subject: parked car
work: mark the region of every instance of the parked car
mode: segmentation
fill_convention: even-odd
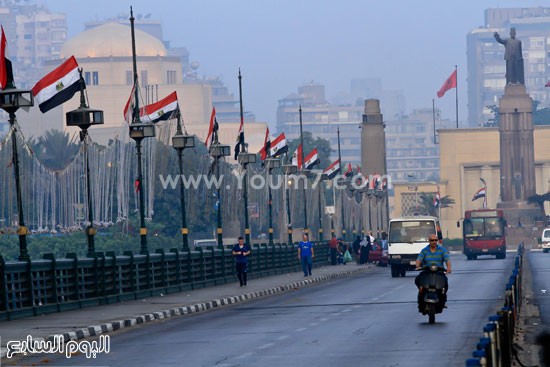
[[[544,253],[546,253],[550,251],[550,228],[546,228],[545,230],[544,228],[541,238],[541,246],[543,250]]]
[[[372,262],[376,262],[380,266],[388,266],[388,251],[387,246],[385,249],[380,242],[376,242],[372,245],[370,253],[369,254],[369,261]]]

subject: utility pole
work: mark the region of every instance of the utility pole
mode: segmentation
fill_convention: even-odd
[[[305,170],[304,151],[304,148],[305,150],[303,137],[302,118],[302,108],[300,103],[299,108],[299,116],[300,128],[300,132],[301,148],[302,146],[301,152],[302,172],[306,171]],[[305,181],[303,191],[304,213],[304,233],[307,234],[309,233],[307,217],[307,199],[306,194],[307,176]]]
[[[345,220],[344,213],[344,203],[343,190],[340,190],[341,206],[341,216],[342,216],[341,220],[342,224],[342,239],[345,240],[346,238]],[[340,136],[339,127],[337,127],[338,150],[338,154],[340,165],[340,172],[343,172],[343,164],[341,156]],[[336,202],[334,204],[336,207]]]

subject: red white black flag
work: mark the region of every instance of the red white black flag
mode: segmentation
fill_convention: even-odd
[[[77,62],[73,55],[71,57],[39,81],[36,84],[31,90],[39,106],[40,111],[44,113],[58,106],[71,99],[76,92],[80,90],[79,80],[80,82],[80,75]]]
[[[264,145],[260,152],[262,161],[266,159],[266,158],[270,156],[271,148],[271,143],[269,135],[269,127],[267,127],[266,134],[264,141]]]

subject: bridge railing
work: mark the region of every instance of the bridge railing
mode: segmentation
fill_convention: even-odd
[[[517,254],[515,258],[514,269],[505,288],[503,307],[494,315],[489,317],[489,322],[483,329],[483,337],[481,337],[472,358],[466,360],[466,366],[510,366],[514,357],[513,342],[514,335],[521,307],[522,293],[522,286],[521,288],[524,246],[522,242],[517,250]]]
[[[166,252],[161,249],[147,255],[134,254],[128,251],[118,256],[113,252],[99,253],[93,258],[77,258],[75,254],[69,254],[64,258],[56,258],[51,254],[44,255],[43,259],[5,262],[0,255],[0,320],[7,320],[106,304],[222,284],[235,281],[235,262],[231,247],[222,249],[212,248],[183,251],[172,249]],[[297,257],[297,244],[278,243],[273,245],[262,243],[252,245],[248,268],[249,278],[256,278],[289,272],[297,271],[302,268]],[[316,255],[313,259],[314,265],[328,265],[328,243],[314,243]]]

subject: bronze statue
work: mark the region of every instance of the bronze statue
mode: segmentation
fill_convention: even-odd
[[[513,26],[510,31],[510,38],[502,40],[497,32],[494,33],[494,39],[505,46],[505,54],[504,58],[506,61],[506,80],[507,84],[525,84],[524,79],[524,65],[523,61],[521,41],[515,38],[516,34],[516,30]]]

